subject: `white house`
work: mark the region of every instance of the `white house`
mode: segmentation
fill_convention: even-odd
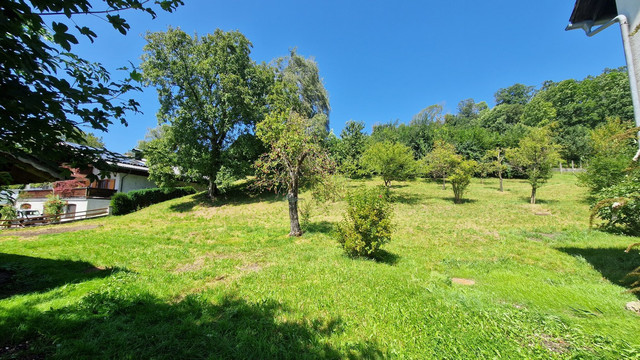
[[[139,160],[121,156],[111,164],[116,168],[109,177],[93,182],[86,177],[91,172],[97,176],[100,172],[97,168],[86,171],[73,170],[72,180],[60,181],[54,183],[36,184],[27,185],[25,189],[21,190],[16,201],[16,209],[21,210],[38,210],[41,214],[44,213],[44,203],[48,200],[47,196],[54,194],[59,195],[66,203],[65,216],[62,221],[83,218],[105,212],[109,208],[111,197],[118,192],[126,193],[133,190],[157,187],[155,183],[148,179],[149,171],[145,160]]]

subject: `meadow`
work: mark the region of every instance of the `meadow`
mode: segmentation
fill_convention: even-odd
[[[521,180],[505,180],[505,192],[499,193],[497,179],[473,180],[463,204],[454,204],[452,190],[424,180],[392,183],[396,233],[377,260],[348,258],[335,240],[333,229],[345,209],[344,201],[314,207],[302,238],[288,238],[288,209],[284,198],[272,195],[249,197],[240,188],[213,205],[198,194],[158,204],[126,216],[96,219],[55,227],[57,233],[45,233],[43,228],[0,231],[0,359],[27,358],[209,359],[222,358],[411,358],[415,359],[504,358],[640,358],[640,316],[625,309],[625,304],[638,298],[627,290],[633,280],[626,275],[640,265],[639,251],[627,253],[623,250],[637,239],[590,229],[586,190],[576,185],[575,175],[557,173],[538,193],[538,205],[528,204],[529,185]],[[348,188],[380,185],[381,179],[349,181]]]

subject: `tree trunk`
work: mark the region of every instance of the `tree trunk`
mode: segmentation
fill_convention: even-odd
[[[536,187],[532,187],[531,198],[531,204],[535,204],[536,202]]]
[[[442,190],[446,190],[446,179],[444,176],[442,179]]]
[[[302,235],[302,231],[300,226],[298,212],[298,189],[296,188],[290,191],[287,196],[289,205],[290,229],[289,236],[293,236],[297,237]]]
[[[503,192],[503,182],[502,173],[500,172],[498,173],[499,177],[499,191],[502,192]]]
[[[212,201],[216,200],[216,196],[219,195],[219,191],[217,185],[216,185],[214,180],[209,179],[208,190],[208,196]]]

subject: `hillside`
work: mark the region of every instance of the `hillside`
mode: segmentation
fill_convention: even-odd
[[[383,358],[618,358],[640,356],[640,318],[623,307],[637,298],[625,290],[625,275],[640,264],[640,255],[622,252],[634,239],[588,229],[588,207],[573,175],[557,175],[539,191],[539,205],[528,205],[529,186],[522,180],[506,180],[504,194],[497,191],[497,180],[473,180],[465,204],[453,205],[451,188],[444,191],[436,184],[421,180],[394,184],[396,233],[378,261],[347,258],[332,236],[332,225],[339,221],[345,204],[340,202],[315,210],[302,238],[288,238],[287,203],[273,195],[256,198],[236,196],[212,206],[196,195],[161,203],[126,216],[91,220],[58,228],[92,225],[92,229],[27,236],[32,230],[2,231],[0,237],[0,358],[51,356],[58,358]],[[350,181],[349,187],[376,185],[382,181]],[[452,278],[473,280],[473,285],[457,284]]]

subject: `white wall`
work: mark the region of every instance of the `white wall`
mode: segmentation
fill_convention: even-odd
[[[43,199],[19,199],[17,200],[15,205],[16,209],[20,210],[21,206],[22,205],[27,203],[31,205],[31,210],[38,210],[42,215],[44,212],[44,202],[48,199],[44,198],[41,198]]]
[[[135,190],[150,188],[156,188],[157,186],[154,182],[150,181],[147,177],[138,175],[118,173],[116,179],[116,188],[120,192],[124,192],[124,193]]]

